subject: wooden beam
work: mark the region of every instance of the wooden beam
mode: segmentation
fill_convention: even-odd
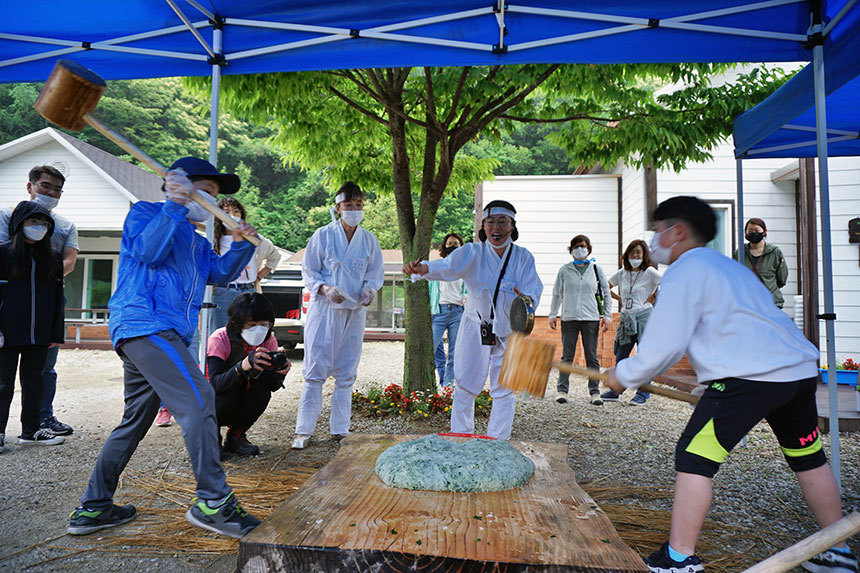
[[[799,228],[800,238],[800,249],[798,253],[798,260],[802,275],[802,282],[800,291],[802,296],[803,328],[804,335],[818,348],[820,343],[818,314],[819,306],[818,265],[815,171],[814,159],[810,158],[799,159],[799,167],[800,176],[798,182],[799,214],[797,223]]]
[[[623,206],[622,183],[622,177],[618,177],[617,180],[617,245],[618,263],[620,269],[621,267],[621,259],[623,251]]]
[[[647,227],[650,227],[653,223],[653,213],[657,206],[657,180],[656,171],[652,163],[645,168],[645,203]]]

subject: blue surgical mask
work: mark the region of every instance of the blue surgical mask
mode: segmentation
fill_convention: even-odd
[[[49,196],[35,193],[32,201],[39,204],[45,208],[49,211],[53,210],[58,204],[59,198]]]

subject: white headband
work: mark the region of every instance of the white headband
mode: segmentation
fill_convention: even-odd
[[[515,219],[515,213],[508,209],[503,207],[497,206],[492,206],[484,209],[483,214],[483,218],[486,218],[492,215],[504,215],[508,216],[512,219]]]
[[[344,201],[346,197],[346,192],[342,192],[338,194],[337,193],[335,200],[335,204],[338,204]]]

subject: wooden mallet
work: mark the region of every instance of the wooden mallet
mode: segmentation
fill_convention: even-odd
[[[551,344],[535,339],[531,339],[522,334],[514,332],[508,338],[499,378],[499,385],[517,391],[525,391],[532,395],[540,397],[544,396],[550,370],[554,367],[563,372],[582,375],[602,381],[608,380],[608,375],[599,371],[580,367],[564,362],[553,362],[554,348]],[[646,384],[640,387],[644,391],[694,404],[698,404],[698,397],[686,392]]]
[[[70,60],[60,59],[56,64],[44,85],[34,105],[35,110],[46,119],[60,127],[74,131],[79,131],[89,125],[146,165],[161,177],[165,177],[167,170],[158,162],[133,144],[123,136],[104,124],[92,115],[106,87],[104,80],[92,71]],[[239,226],[234,220],[215,205],[207,201],[199,192],[194,192],[191,198],[224,224],[229,229],[235,229]],[[260,244],[259,237],[242,235],[255,246]]]

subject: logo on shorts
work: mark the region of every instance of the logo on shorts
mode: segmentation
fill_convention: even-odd
[[[805,437],[801,437],[799,438],[801,446],[805,446],[814,442],[818,437],[818,428],[816,427],[813,432],[809,435]]]

